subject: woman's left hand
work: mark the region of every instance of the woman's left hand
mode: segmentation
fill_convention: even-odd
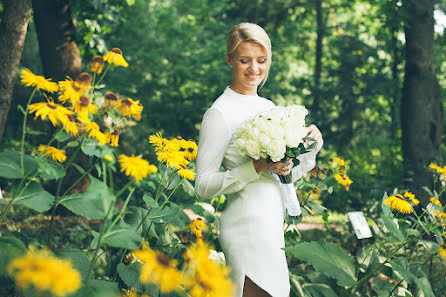
[[[320,146],[322,142],[322,134],[316,125],[312,124],[308,127],[308,132],[307,137],[314,138],[317,143],[317,147],[321,147]],[[309,146],[313,144],[315,142],[313,141],[307,141],[307,145]]]

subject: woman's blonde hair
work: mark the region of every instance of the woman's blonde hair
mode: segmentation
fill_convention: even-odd
[[[258,25],[253,23],[240,23],[232,28],[227,37],[227,41],[226,45],[227,49],[227,56],[231,59],[233,54],[242,41],[246,41],[254,43],[260,45],[265,49],[267,53],[267,57],[268,69],[266,75],[264,79],[260,85],[260,89],[263,86],[267,79],[269,73],[269,69],[271,65],[271,59],[272,55],[271,48],[271,43],[270,39],[264,29]]]

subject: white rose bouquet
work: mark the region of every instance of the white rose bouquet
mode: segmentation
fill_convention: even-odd
[[[308,129],[305,125],[305,118],[308,112],[304,106],[298,105],[291,106],[277,106],[267,111],[258,114],[246,121],[237,129],[235,137],[235,145],[239,153],[243,156],[248,156],[256,160],[263,158],[267,159],[267,162],[274,162],[281,161],[286,164],[288,157],[292,158],[294,165],[298,165],[300,161],[296,158],[301,154],[318,146],[314,139],[307,137]],[[300,215],[301,212],[299,203],[295,192],[291,174],[285,176],[278,175],[282,183],[282,187],[284,194],[284,201],[289,215],[294,216]],[[309,146],[304,145],[305,140],[313,141],[313,144]]]

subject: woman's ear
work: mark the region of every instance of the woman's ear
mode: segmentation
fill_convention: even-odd
[[[232,68],[232,63],[231,59],[229,55],[226,55],[225,58],[227,63],[230,68]]]

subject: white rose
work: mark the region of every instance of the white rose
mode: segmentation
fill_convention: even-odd
[[[270,145],[268,149],[268,154],[273,162],[275,162],[279,161],[284,158],[286,150],[286,144],[284,141],[274,140],[273,140]]]
[[[246,141],[240,138],[237,138],[234,142],[234,144],[236,148],[240,155],[245,156],[246,154]]]
[[[261,148],[266,150],[270,145],[272,138],[271,140],[270,136],[264,133],[262,133],[258,139],[259,143],[261,147]]]
[[[306,136],[307,134],[307,130],[305,127],[301,127],[287,126],[285,130],[285,140],[288,147],[293,148],[291,147],[296,147],[302,142],[302,138]]]
[[[256,141],[252,140],[248,140],[246,143],[246,151],[249,156],[256,160],[258,160],[260,157],[261,150],[259,145]]]

